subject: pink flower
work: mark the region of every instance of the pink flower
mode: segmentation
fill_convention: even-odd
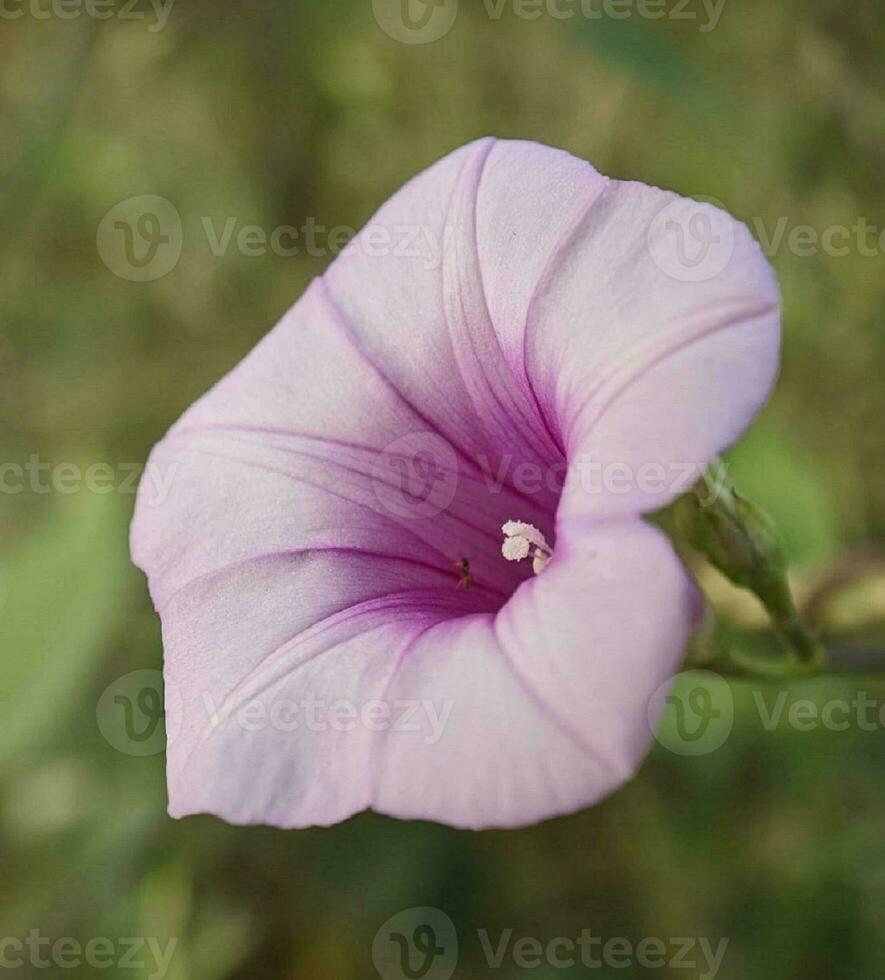
[[[162,619],[170,715],[177,719],[167,752],[171,815],[211,812],[231,821],[295,827],[332,824],[364,809],[472,828],[522,825],[595,803],[630,777],[649,748],[648,698],[677,669],[697,611],[694,588],[664,535],[639,517],[674,500],[712,456],[737,439],[764,402],[777,375],[780,301],[773,274],[746,229],[718,210],[644,185],[607,179],[581,160],[538,144],[485,140],[462,147],[407,184],[244,360],[185,414],[153,452],[151,464],[176,475],[162,505],[141,494],[133,523],[132,548]]]

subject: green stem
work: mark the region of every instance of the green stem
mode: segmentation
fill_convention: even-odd
[[[815,642],[814,658],[808,659],[798,655],[792,642],[788,644],[777,629],[743,632],[720,625],[713,634],[697,635],[690,646],[685,664],[686,669],[708,669],[729,678],[780,681],[827,675],[885,675],[885,647],[836,641],[826,644]]]

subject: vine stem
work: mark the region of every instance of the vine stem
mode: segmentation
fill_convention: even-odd
[[[848,642],[821,643],[818,647],[819,655],[811,662],[786,649],[781,638],[773,631],[766,630],[742,633],[720,626],[713,637],[698,635],[690,645],[684,669],[707,669],[735,679],[781,681],[831,675],[882,675],[885,679],[885,647]]]

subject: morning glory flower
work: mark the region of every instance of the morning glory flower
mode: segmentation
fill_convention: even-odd
[[[530,143],[485,139],[456,150],[403,187],[239,365],[186,412],[154,450],[150,465],[175,474],[164,501],[138,497],[131,545],[162,621],[169,719],[168,782],[171,815],[211,812],[229,821],[295,827],[332,824],[364,809],[470,828],[522,826],[595,803],[631,777],[651,745],[648,699],[678,668],[699,607],[696,590],[665,536],[643,517],[684,493],[710,459],[739,437],[772,390],[779,359],[779,293],[772,272],[747,230],[724,212],[649,186],[607,178],[565,152]]]

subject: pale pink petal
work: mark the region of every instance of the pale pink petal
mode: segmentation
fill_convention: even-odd
[[[366,807],[466,826],[511,826],[577,808],[603,796],[631,774],[650,742],[645,702],[676,667],[695,612],[689,581],[662,537],[631,517],[666,503],[710,456],[734,441],[764,401],[777,368],[777,291],[766,263],[741,226],[715,212],[713,232],[731,237],[732,253],[716,274],[689,282],[666,250],[667,220],[679,222],[696,207],[652,188],[609,180],[565,153],[533,144],[484,141],[460,149],[408,184],[243,362],[185,414],[153,453],[133,522],[132,547],[162,617],[167,678],[183,722],[169,749],[170,810],[177,815],[208,810],[234,821],[296,826],[333,822]],[[452,702],[452,716],[434,745],[424,732],[292,728],[269,720],[274,709],[310,698],[362,707],[376,701]],[[532,523],[554,548],[553,561],[534,579],[530,561],[507,562],[501,553],[503,523],[512,520]],[[589,458],[599,466],[627,468],[628,490],[587,484],[575,464]],[[428,496],[399,479],[418,457],[433,464]],[[654,463],[665,468],[662,490],[640,483],[640,467]],[[561,501],[557,485],[568,461],[568,477]],[[524,466],[543,479],[526,487]],[[462,588],[464,559],[474,584]]]
[[[434,706],[434,714],[417,711],[418,731],[384,733],[372,807],[392,815],[439,820],[461,827],[517,826],[593,804],[629,779],[646,753],[652,738],[647,716],[649,696],[678,670],[689,628],[696,616],[696,592],[661,533],[637,521],[616,521],[561,546],[543,573],[522,586],[497,617],[470,617],[449,621],[419,637],[403,658],[389,696]],[[439,737],[439,721],[449,703],[452,709]]]
[[[189,723],[170,746],[170,796],[173,815],[212,811],[236,823],[269,822],[286,827],[333,823],[367,807],[398,816],[435,819],[461,827],[513,826],[584,807],[609,793],[633,773],[653,738],[646,718],[648,697],[676,670],[694,609],[694,591],[669,545],[657,531],[636,521],[609,523],[560,551],[542,575],[523,584],[501,614],[467,613],[451,589],[433,597],[391,592],[386,599],[359,604],[289,638],[279,624],[287,620],[285,567],[256,568],[225,581],[221,590],[207,587],[176,614],[164,640],[187,657],[188,669],[170,667],[168,679]],[[233,691],[224,691],[229,674],[210,653],[219,641],[244,676]],[[256,644],[271,651],[259,664],[250,663]],[[257,624],[248,613],[258,604],[269,616]]]

